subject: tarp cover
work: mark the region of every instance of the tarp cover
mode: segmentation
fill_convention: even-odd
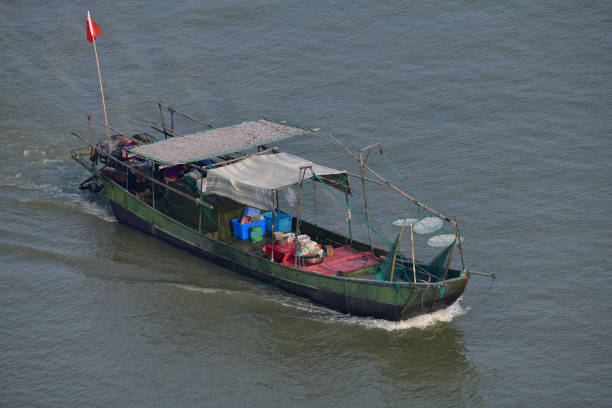
[[[208,130],[183,136],[171,138],[157,142],[134,147],[130,152],[162,164],[173,165],[195,162],[245,149],[259,146],[296,136],[308,134],[309,130],[304,129],[263,119],[261,119]]]
[[[311,166],[314,173],[331,186],[342,191],[350,192],[346,172],[332,169],[327,167],[315,164],[305,159],[286,153],[277,153],[252,156],[233,164],[208,170],[206,193],[221,195],[251,206],[263,209],[271,209],[272,191],[299,184],[300,167]],[[307,168],[304,180],[312,179],[312,173]]]

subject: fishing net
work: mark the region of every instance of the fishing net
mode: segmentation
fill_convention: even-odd
[[[391,280],[396,281],[400,279],[407,280],[407,276],[405,276],[405,270],[402,264],[395,262],[396,267],[393,267],[394,263],[397,259],[397,255],[399,254],[400,244],[400,239],[399,234],[396,239],[389,249],[389,250],[382,264],[379,265],[378,270],[374,278],[376,280],[387,281]]]
[[[376,247],[387,250],[380,265],[370,273],[375,280],[394,281],[424,281],[433,282],[457,276],[463,268],[462,255],[459,246],[463,241],[464,237],[453,222],[447,218],[426,208],[411,190],[401,173],[383,153],[379,155],[372,155],[369,162],[377,168],[388,165],[392,168],[399,181],[393,179],[393,183],[419,202],[403,199],[397,207],[396,193],[390,190],[387,183],[368,183],[367,188],[368,198],[370,202],[370,218],[366,216],[364,206],[355,208],[345,204],[355,221],[363,225],[371,236],[372,244]],[[363,192],[361,182],[353,183],[354,196],[360,196]],[[389,207],[395,213],[395,217],[389,219]],[[389,204],[385,198],[379,199],[379,195],[385,197],[389,196]],[[382,212],[375,209],[382,205]],[[369,197],[376,197],[377,202],[373,205],[374,199]],[[416,261],[412,259],[413,249]],[[357,230],[353,222],[353,231]],[[364,242],[362,234],[359,238]],[[335,198],[342,202],[340,197]]]

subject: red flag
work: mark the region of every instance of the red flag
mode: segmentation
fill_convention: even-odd
[[[88,10],[86,25],[87,39],[90,43],[94,41],[95,40],[97,36],[102,34],[102,31],[99,27],[93,20],[90,16],[90,14]]]

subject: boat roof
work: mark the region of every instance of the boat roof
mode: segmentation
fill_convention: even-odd
[[[311,168],[304,175],[304,180],[312,180],[314,173],[329,186],[350,194],[350,186],[344,170],[338,170],[317,164],[303,158],[287,153],[270,153],[272,154],[254,155],[232,164],[208,170],[206,189],[205,193],[225,196],[244,204],[264,209],[271,209],[272,192],[296,185],[300,182],[300,169],[307,167]]]
[[[309,134],[311,130],[298,127],[265,119],[259,119],[239,123],[172,138],[148,144],[136,146],[130,149],[130,152],[161,164],[176,165],[199,161],[275,142],[297,136],[301,136]]]

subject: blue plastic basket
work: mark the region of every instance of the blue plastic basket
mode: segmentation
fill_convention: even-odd
[[[261,227],[261,231],[262,235],[265,234],[265,220],[260,220],[245,224],[240,224],[240,218],[236,219],[232,219],[231,222],[233,231],[233,235],[237,238],[242,240],[246,240],[250,238],[250,228],[257,225]]]
[[[274,227],[274,231],[286,232],[290,232],[292,229],[292,220],[293,216],[291,215],[279,212],[276,212],[275,217]],[[263,214],[265,221],[266,230],[271,231],[272,229],[272,212],[267,212]]]

